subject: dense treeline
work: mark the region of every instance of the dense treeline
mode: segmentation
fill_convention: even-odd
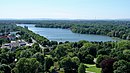
[[[96,43],[98,42],[94,42],[78,41],[80,42],[67,43],[59,45],[51,52],[51,54],[54,59],[54,61],[59,63],[59,66],[65,70],[65,73],[74,73],[78,72],[78,68],[80,64],[81,63],[90,64],[94,64],[96,63],[96,66],[100,68],[102,68],[102,73],[120,73],[124,72],[125,73],[129,73],[130,71],[130,59],[129,61],[130,53],[130,42],[128,41],[112,42],[100,42]],[[94,57],[96,60],[96,62],[95,63],[94,61]]]
[[[25,28],[20,27],[16,28],[21,32],[17,33],[21,35],[21,39],[30,40],[28,39],[34,38],[32,39],[37,40],[35,41],[42,45],[44,46],[49,45],[49,40],[48,39],[44,37],[39,35],[40,34],[35,34],[35,33]]]
[[[92,34],[103,35],[107,35],[113,37],[117,37],[122,39],[126,39],[129,40],[130,38],[130,27],[129,29],[130,25],[130,22],[128,21],[74,21],[76,22],[72,21],[73,22],[69,21],[71,22],[67,21],[69,22],[65,21],[67,22],[63,21],[65,22],[55,21],[56,22],[52,21],[54,22],[45,22],[38,24],[34,25],[37,27],[50,28],[58,28],[69,29],[73,32],[75,33],[88,34]]]
[[[42,72],[40,73],[48,72],[52,73],[56,72],[75,73],[85,73],[85,68],[88,68],[83,64],[95,64],[98,66],[96,67],[102,68],[102,73],[129,73],[130,71],[130,59],[129,61],[130,53],[130,43],[129,41],[111,42],[94,42],[80,41],[78,42],[68,42],[57,45],[50,53],[47,54],[46,55],[44,50],[40,48],[38,44],[34,44],[33,46],[27,47],[18,47],[15,51],[11,51],[7,49],[0,49],[0,71],[4,73],[25,73],[37,73]],[[96,58],[96,62],[94,62],[94,58]]]

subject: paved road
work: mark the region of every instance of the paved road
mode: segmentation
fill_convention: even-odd
[[[31,37],[33,44],[36,43],[38,42]],[[40,48],[42,49],[46,48],[44,47],[40,44],[38,43]]]

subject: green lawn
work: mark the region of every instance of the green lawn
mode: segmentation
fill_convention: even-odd
[[[89,68],[86,68],[86,71],[90,71],[88,73],[90,72],[101,73],[101,68],[97,68],[95,64],[84,64]]]
[[[47,57],[51,57],[51,55],[44,55]]]

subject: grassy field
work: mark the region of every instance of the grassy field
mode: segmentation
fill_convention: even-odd
[[[92,64],[86,64],[84,65],[88,67],[87,69],[86,67],[86,72],[89,73],[101,73],[101,68],[97,68],[95,64],[90,65]]]

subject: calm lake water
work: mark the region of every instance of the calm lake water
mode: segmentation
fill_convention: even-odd
[[[52,28],[43,28],[35,27],[35,25],[33,24],[17,24],[17,26],[23,26],[21,27],[28,26],[29,30],[30,30],[40,35],[45,37],[50,40],[61,42],[69,41],[72,42],[76,42],[81,40],[92,41],[104,41],[102,42],[111,41],[116,41],[116,40],[108,36],[98,35],[83,34],[80,34],[71,32],[71,30],[66,29]]]

